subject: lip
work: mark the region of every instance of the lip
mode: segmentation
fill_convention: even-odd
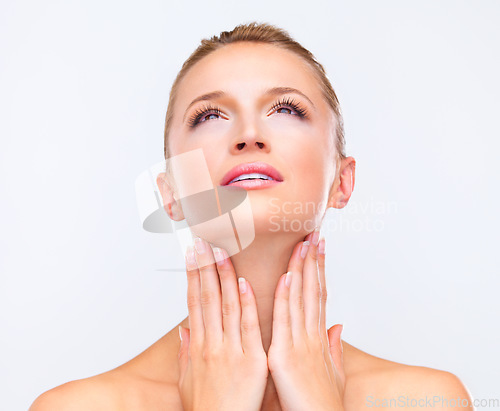
[[[241,174],[258,173],[267,175],[276,181],[261,180],[267,185],[273,184],[283,181],[283,178],[279,172],[275,168],[268,164],[263,162],[255,162],[243,163],[238,165],[234,167],[225,174],[220,183],[223,186],[228,185],[229,182],[238,176],[243,175]],[[237,181],[231,185],[239,183]],[[251,180],[252,183],[255,180]]]

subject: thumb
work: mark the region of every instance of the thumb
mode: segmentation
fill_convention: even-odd
[[[337,324],[328,329],[328,336],[330,353],[334,363],[337,372],[343,386],[345,383],[345,376],[343,364],[343,349],[341,341],[341,334],[343,330],[343,324]]]
[[[188,361],[189,350],[190,330],[183,327],[179,325],[179,334],[181,342],[178,354],[179,365],[180,371],[180,381],[182,380],[185,373],[187,367]]]

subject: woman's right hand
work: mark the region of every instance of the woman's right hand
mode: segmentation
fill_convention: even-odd
[[[188,290],[187,294],[190,329],[180,328],[182,339],[179,351],[179,365],[180,369],[179,390],[184,410],[244,410],[252,411],[260,410],[268,377],[267,356],[263,348],[255,298],[252,287],[240,277],[238,287],[236,273],[225,250],[214,248],[214,252],[209,244],[200,238],[195,238],[195,250],[189,246],[186,255]],[[246,292],[242,292],[246,284]],[[223,255],[218,255],[219,249]],[[223,262],[216,264],[215,260]]]

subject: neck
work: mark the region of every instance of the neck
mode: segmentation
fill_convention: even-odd
[[[274,233],[271,235],[261,236],[256,238],[251,245],[235,255],[230,257],[235,270],[237,277],[243,277],[250,283],[255,295],[260,326],[263,345],[266,355],[271,344],[273,319],[274,297],[276,288],[281,275],[287,272],[288,264],[294,248],[297,243],[303,240],[304,236],[299,233],[293,236],[288,233],[278,234]]]
[[[243,277],[250,283],[255,296],[263,345],[266,355],[271,343],[275,291],[280,277],[287,272],[288,266],[293,250],[297,243],[303,241],[305,237],[304,233],[294,233],[295,235],[288,233],[274,233],[255,237],[251,245],[234,255],[230,256],[237,278]],[[182,327],[189,328],[189,315],[181,323]]]
[[[274,234],[256,238],[250,246],[231,258],[237,277],[243,277],[250,282],[255,295],[263,346],[264,350],[267,354],[271,343],[273,318],[274,298],[276,288],[281,275],[287,272],[289,262],[295,245],[306,237],[299,235],[293,236],[288,233],[278,234]],[[261,410],[281,410],[280,404],[273,380],[269,373]]]
[[[251,245],[240,252],[230,257],[237,277],[243,277],[250,283],[255,295],[263,346],[267,355],[271,343],[273,318],[274,298],[276,288],[281,275],[287,272],[289,262],[294,248],[298,242],[303,241],[305,237],[304,233],[274,233],[265,235],[256,236]],[[281,410],[272,378],[269,374],[261,410]],[[189,328],[189,317],[186,317],[181,323],[184,327]]]

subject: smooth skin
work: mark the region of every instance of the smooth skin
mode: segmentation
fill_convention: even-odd
[[[183,405],[185,410],[215,409],[220,410],[261,410],[269,370],[275,383],[282,410],[343,410],[342,400],[345,383],[340,337],[341,325],[326,331],[325,324],[326,293],[324,239],[319,247],[319,230],[315,230],[307,239],[296,246],[289,264],[287,273],[281,276],[275,295],[273,334],[272,342],[267,357],[262,344],[256,302],[250,283],[243,278],[239,278],[240,298],[234,269],[224,250],[215,247],[215,257],[209,244],[197,237],[196,253],[189,247],[186,257],[190,322],[190,330],[182,330],[183,339],[179,353],[180,369],[179,389]]]
[[[203,341],[203,347],[218,347],[218,354],[204,357],[199,338],[194,346],[187,343],[192,363],[179,360],[180,339],[177,326],[141,354],[121,366],[99,375],[67,383],[43,393],[32,405],[31,411],[86,410],[183,410],[183,405],[196,408],[209,390],[203,384],[212,384],[227,397],[217,399],[221,405],[247,397],[242,388],[256,394],[242,407],[257,407],[264,382],[265,386],[260,410],[291,409],[295,406],[334,409],[341,407],[350,411],[375,408],[366,399],[387,399],[402,396],[416,399],[437,396],[472,400],[466,388],[455,375],[444,371],[400,364],[367,354],[344,341],[338,344],[340,326],[335,325],[326,332],[320,323],[319,336],[312,325],[324,312],[326,293],[321,293],[319,311],[311,296],[311,256],[306,257],[302,271],[297,260],[297,248],[321,222],[328,207],[340,209],[347,204],[354,188],[356,162],[352,156],[338,160],[332,131],[336,120],[324,99],[316,77],[297,55],[271,45],[237,43],[223,47],[200,60],[186,75],[180,85],[174,111],[170,141],[171,154],[175,156],[201,147],[214,185],[218,185],[223,175],[236,164],[257,160],[269,163],[283,175],[284,181],[272,188],[249,191],[255,226],[255,239],[250,246],[229,258],[234,274],[218,271],[223,283],[219,298],[203,298],[202,312],[208,308],[209,339]],[[235,341],[237,311],[223,303],[227,284],[233,284],[227,290],[234,307],[236,282],[242,276],[249,282],[240,304],[243,315],[254,297],[261,339],[247,337],[241,340],[241,351]],[[290,217],[285,205],[298,199],[314,204],[312,211],[292,215],[300,220],[301,231],[270,231],[270,217]],[[178,221],[185,218],[178,196],[164,175],[159,175],[157,181],[166,210],[172,219]],[[214,326],[214,319],[229,316],[234,320],[230,357],[220,356],[220,351],[229,347],[221,336],[225,324]],[[208,112],[196,127],[189,127],[186,122],[206,104],[219,107],[220,113]],[[291,98],[309,111],[307,118],[300,118],[292,107],[274,104],[281,98]],[[269,94],[265,91],[277,87],[294,88],[302,93]],[[225,95],[191,104],[195,98],[219,90]],[[282,275],[289,270],[293,271],[290,291],[283,288]],[[242,347],[250,340],[256,363],[252,365]],[[248,380],[231,367],[236,364],[250,371],[252,377]],[[189,315],[178,324],[190,330],[192,320]],[[343,368],[339,366],[339,347],[343,348]],[[266,355],[268,373],[265,379],[263,350]],[[218,370],[232,368],[225,379]],[[191,331],[200,336],[200,321]],[[340,276],[332,265],[328,275]],[[213,288],[217,277],[212,267],[211,275]],[[327,345],[336,349],[327,356]],[[195,304],[190,298],[188,304],[190,311]],[[299,298],[301,288],[304,294],[303,303]],[[189,400],[186,393],[192,391],[194,396]],[[210,376],[200,383],[200,375]],[[279,211],[270,215],[275,204]],[[300,313],[303,304],[304,324]],[[434,410],[451,408],[435,406]],[[204,285],[201,271],[200,288]],[[276,200],[270,208],[270,198]]]
[[[404,365],[366,354],[340,339],[341,326],[336,325],[324,332],[324,317],[327,295],[324,288],[325,254],[314,251],[313,232],[296,245],[288,269],[292,272],[290,288],[285,285],[286,275],[282,275],[275,293],[275,314],[273,339],[266,359],[261,343],[253,287],[246,280],[246,293],[239,293],[233,266],[225,253],[222,266],[212,262],[223,260],[209,251],[200,258],[202,269],[197,269],[198,259],[190,264],[186,258],[186,271],[188,275],[188,306],[190,315],[157,342],[135,358],[115,369],[93,377],[72,381],[52,389],[39,396],[31,406],[30,411],[56,411],[113,410],[128,411],[240,409],[247,410],[340,409],[351,411],[374,409],[367,406],[367,399],[407,397],[422,401],[435,395],[472,401],[469,393],[457,377],[448,372],[422,367]],[[266,377],[268,382],[274,379],[280,403],[261,404],[266,384]],[[193,343],[199,336],[201,341],[206,341],[200,330],[206,331],[205,321],[212,324],[207,335],[216,336],[216,352],[201,348],[200,341]],[[310,243],[304,261],[300,255],[305,241]],[[434,406],[436,410],[465,409],[460,407],[444,407]],[[314,258],[317,258],[319,278],[314,275]],[[225,347],[221,335],[227,335],[231,345]],[[179,339],[178,327],[183,327],[183,341]],[[324,250],[324,238],[316,249]],[[319,310],[319,327],[315,325]],[[224,328],[214,324],[221,320]],[[214,408],[207,404],[218,404]],[[222,348],[227,355],[221,355]]]
[[[235,410],[250,411],[259,410],[263,399],[268,374],[266,354],[262,345],[255,298],[249,290],[240,301],[235,273],[229,258],[221,259],[224,250],[218,249],[218,265],[208,243],[200,238],[195,238],[195,250],[189,246],[186,257],[188,284],[188,304],[190,329],[183,331],[183,339],[179,354],[180,367],[179,390],[184,410]]]
[[[326,330],[326,301],[327,297],[325,273],[325,239],[319,245],[319,230],[309,235],[306,240],[297,246],[292,255],[287,274],[281,278],[276,291],[274,308],[272,341],[268,354],[269,369],[276,387],[282,410],[344,410],[343,399],[345,384],[345,376],[342,363],[342,351],[340,335],[343,326],[339,325]],[[286,279],[289,274],[288,285]]]

